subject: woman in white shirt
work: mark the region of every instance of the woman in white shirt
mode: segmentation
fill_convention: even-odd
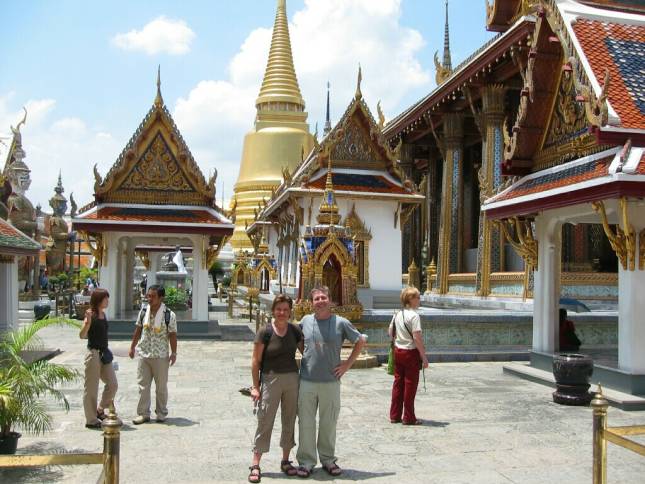
[[[419,378],[420,368],[428,368],[428,361],[426,356],[422,333],[420,317],[416,311],[420,305],[420,294],[417,288],[407,287],[403,289],[400,297],[403,309],[395,314],[388,329],[388,333],[394,341],[394,352],[395,370],[390,411],[390,423],[402,423],[406,425],[418,425],[423,422],[416,418],[414,404]]]

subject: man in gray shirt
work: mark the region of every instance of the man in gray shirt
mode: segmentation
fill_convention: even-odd
[[[316,449],[323,468],[332,476],[339,476],[343,471],[336,463],[335,449],[337,420],[340,410],[340,379],[356,360],[365,344],[365,340],[362,336],[347,319],[332,314],[328,288],[323,285],[313,288],[310,295],[314,309],[314,314],[305,316],[301,322],[304,338],[304,351],[301,363],[298,405],[299,425],[299,442],[297,458],[299,464],[298,473],[299,477],[309,477],[317,461]],[[341,363],[340,353],[342,344],[345,338],[355,344],[347,361]],[[319,416],[318,438],[316,443],[316,412]]]

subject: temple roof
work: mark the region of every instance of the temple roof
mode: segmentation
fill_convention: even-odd
[[[409,180],[403,181],[403,174],[398,166],[396,153],[390,149],[382,134],[381,127],[377,124],[364,100],[360,88],[361,76],[360,71],[356,94],[337,124],[309,154],[297,168],[293,174],[284,173],[283,183],[279,187],[258,216],[258,220],[277,209],[292,194],[321,194],[325,191],[327,171],[330,172],[335,195],[339,197],[364,198],[379,198],[403,201],[407,203],[420,203],[424,198]]]
[[[5,220],[0,219],[0,255],[34,255],[41,249],[41,245],[14,227]]]
[[[163,101],[158,81],[157,94],[153,104],[106,176],[102,179],[95,167],[95,203],[105,202],[159,204],[174,204],[215,207],[215,175],[207,182]]]
[[[157,231],[161,233],[196,233],[216,235],[231,235],[233,228],[232,223],[212,208],[199,206],[169,205],[162,207],[155,205],[121,204],[101,204],[86,211],[73,219],[73,229],[95,233],[109,231],[140,232],[150,232]]]
[[[632,147],[629,143],[623,147],[617,147],[576,160],[530,174],[519,179],[507,188],[484,202],[481,209],[486,213],[488,218],[501,218],[536,213],[542,210],[551,209],[625,196],[645,196],[645,147]]]
[[[572,27],[580,46],[581,52],[587,62],[583,64],[587,72],[598,84],[605,75],[605,70],[608,69],[610,81],[607,94],[609,104],[615,115],[609,118],[609,125],[625,128],[645,130],[645,16],[641,16],[640,23],[632,23],[634,19],[617,16],[616,12],[608,12],[612,16],[585,18],[579,15],[572,23]]]

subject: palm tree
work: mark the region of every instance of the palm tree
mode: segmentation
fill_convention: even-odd
[[[19,425],[21,429],[38,435],[50,430],[52,426],[52,417],[48,413],[43,399],[48,396],[52,397],[68,412],[69,403],[63,392],[55,387],[60,384],[75,380],[79,375],[78,371],[46,360],[29,362],[24,359],[24,352],[38,348],[40,344],[37,332],[54,325],[61,325],[80,327],[79,323],[62,318],[37,320],[26,327],[6,333],[0,338],[0,441],[12,436],[17,437],[21,436],[15,432],[14,426]]]

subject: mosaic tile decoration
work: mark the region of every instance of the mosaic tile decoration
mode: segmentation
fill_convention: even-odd
[[[460,245],[459,236],[459,213],[461,206],[460,179],[462,176],[460,163],[462,154],[460,149],[454,149],[452,156],[453,160],[452,187],[450,236],[449,259],[449,273],[457,273],[459,270],[459,249]]]

